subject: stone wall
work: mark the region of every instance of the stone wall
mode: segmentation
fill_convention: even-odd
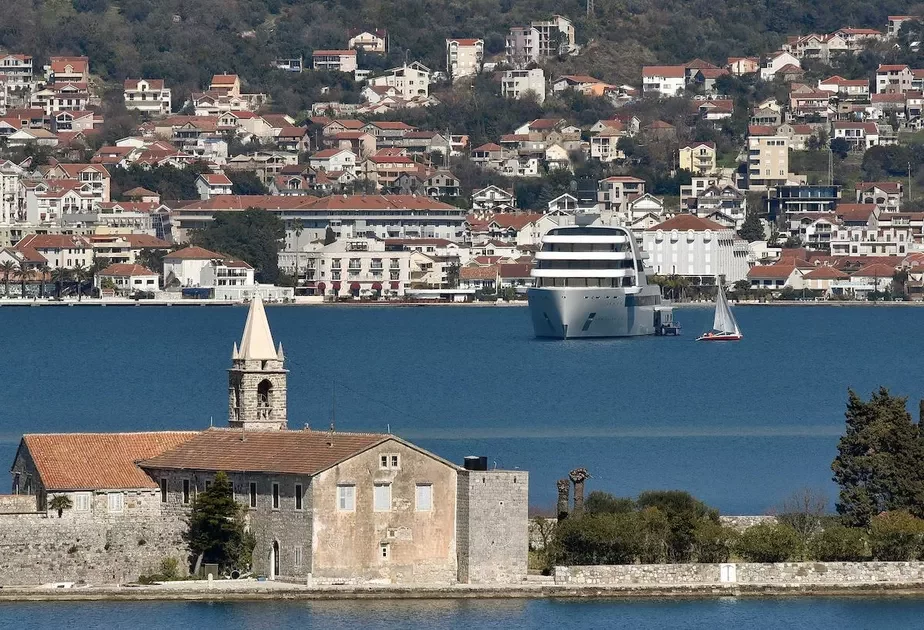
[[[719,517],[720,523],[724,526],[730,527],[740,532],[744,531],[749,528],[762,523],[777,523],[776,516],[766,516],[742,515],[736,516],[732,515],[726,516],[724,515]]]
[[[19,495],[0,495],[0,514],[24,514],[37,512],[37,504],[36,497],[33,495],[17,494]]]
[[[41,584],[52,582],[86,582],[92,584],[108,584],[135,581],[139,575],[159,572],[163,558],[172,557],[179,559],[181,569],[187,565],[181,534],[186,525],[180,520],[169,518],[114,519],[106,521],[84,519],[48,517],[43,514],[1,514],[0,519],[0,586]]]
[[[555,567],[553,573],[555,583],[565,585],[620,585],[669,586],[712,584],[745,584],[778,585],[802,584],[809,585],[894,584],[924,582],[924,562],[802,562],[798,563],[764,563],[690,564],[575,566],[567,567]]]
[[[457,531],[459,566],[459,581],[463,583],[512,583],[526,578],[529,541],[528,512],[528,474],[524,471],[475,471],[463,470],[458,472],[458,510]]]

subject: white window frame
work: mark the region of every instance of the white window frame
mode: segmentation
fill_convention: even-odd
[[[392,509],[392,483],[374,483],[373,500],[373,512],[390,512]],[[384,489],[387,494],[387,507],[385,507],[385,497],[380,494],[380,489]]]
[[[302,554],[303,550],[302,546],[295,546],[293,549],[294,558],[293,567],[301,567],[302,561]]]
[[[108,512],[111,513],[120,513],[124,511],[124,493],[120,492],[107,492]]]
[[[338,484],[337,489],[337,510],[344,512],[354,512],[356,504],[356,488],[355,484]]]
[[[381,543],[379,546],[379,555],[380,559],[385,560],[389,560],[391,556],[390,555],[391,545],[388,543]]]
[[[92,493],[88,492],[79,492],[74,494],[74,507],[76,512],[90,512],[92,503]]]
[[[415,510],[419,512],[431,512],[433,509],[433,483],[420,483],[415,485]],[[425,489],[427,502],[426,506],[422,506],[421,495],[421,490]]]
[[[395,470],[400,469],[400,455],[396,453],[382,453],[379,457],[379,468],[383,470]]]

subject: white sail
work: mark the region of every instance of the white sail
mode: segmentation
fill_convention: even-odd
[[[718,288],[714,324],[713,329],[721,333],[738,335],[740,332],[736,321],[732,313],[723,289],[720,284]]]

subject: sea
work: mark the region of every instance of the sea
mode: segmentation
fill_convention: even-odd
[[[288,370],[289,426],[341,431],[391,431],[460,464],[466,455],[487,455],[491,467],[529,470],[531,505],[538,510],[553,508],[556,481],[578,466],[591,472],[588,488],[630,497],[646,489],[684,489],[726,514],[767,514],[794,492],[808,487],[836,499],[830,468],[842,430],[848,387],[864,395],[881,386],[908,398],[915,415],[924,382],[924,339],[917,334],[924,316],[922,308],[871,306],[739,306],[735,311],[745,338],[739,343],[695,343],[694,338],[711,326],[712,308],[680,308],[675,315],[684,328],[680,337],[553,341],[534,339],[526,308],[422,307],[266,307],[275,339],[283,344]],[[227,369],[247,315],[244,307],[4,307],[0,307],[3,362],[0,371],[0,460],[11,463],[23,432],[134,431],[225,426],[227,419]],[[873,598],[741,599],[702,600],[544,600],[197,603],[0,603],[0,628],[177,628],[462,628],[833,628],[924,627],[924,598]]]
[[[836,499],[830,467],[843,426],[848,387],[866,396],[879,385],[908,398],[915,416],[924,388],[924,337],[919,336],[924,308],[879,306],[740,306],[735,309],[745,339],[732,343],[697,343],[693,339],[711,326],[712,308],[681,308],[675,313],[683,328],[681,336],[567,341],[534,339],[527,309],[515,307],[266,307],[275,340],[282,343],[288,367],[288,427],[395,433],[461,465],[465,455],[486,455],[491,467],[530,471],[530,503],[537,510],[553,508],[556,481],[578,466],[591,473],[587,488],[631,497],[646,489],[683,489],[727,514],[765,514],[795,492],[808,487]],[[239,341],[247,312],[245,307],[149,306],[0,307],[3,367],[0,371],[0,461],[12,463],[22,433],[199,429],[227,424],[227,374],[234,341]]]
[[[224,630],[266,630],[295,629],[352,630],[370,628],[426,630],[488,629],[492,630],[573,629],[589,630],[604,629],[650,630],[673,629],[708,630],[722,629],[838,629],[921,628],[924,615],[924,598],[795,598],[755,599],[730,597],[704,600],[611,600],[589,599],[535,600],[405,600],[401,601],[259,602],[223,603],[185,602],[78,602],[0,603],[0,628],[80,628],[84,630],[132,628],[175,630],[179,628],[220,628]]]

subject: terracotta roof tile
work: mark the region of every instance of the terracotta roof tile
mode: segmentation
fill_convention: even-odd
[[[222,254],[216,253],[197,246],[190,246],[168,254],[163,258],[166,260],[202,260],[221,259],[225,257]]]
[[[668,230],[675,230],[684,231],[688,230],[701,231],[708,229],[713,230],[724,230],[729,229],[724,226],[713,221],[695,216],[691,214],[680,214],[648,229],[647,231]]]
[[[219,471],[273,472],[283,474],[296,474],[313,475],[387,440],[397,438],[384,434],[343,433],[322,431],[254,431],[243,433],[238,430],[213,428],[197,434],[174,449],[153,455],[141,464],[144,468],[187,469]]]
[[[122,277],[158,275],[156,273],[138,264],[122,263],[117,263],[109,266],[105,269],[99,272],[99,276],[117,276]]]
[[[140,460],[157,456],[188,441],[199,433],[194,431],[161,431],[163,432],[118,433],[28,434],[23,436],[22,443],[29,451],[42,482],[47,490],[77,490],[155,488],[157,484],[135,464]]]

